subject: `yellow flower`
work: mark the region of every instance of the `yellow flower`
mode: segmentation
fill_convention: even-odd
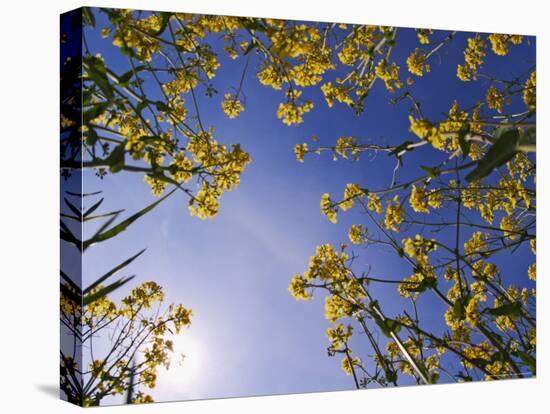
[[[342,210],[345,211],[353,207],[355,199],[360,196],[364,194],[363,190],[356,184],[350,184],[347,184],[344,193],[344,199],[339,205]]]
[[[345,86],[341,85],[333,85],[332,82],[327,82],[321,86],[321,90],[323,93],[328,106],[331,107],[333,106],[335,100],[341,103],[344,103],[350,106],[353,104],[353,100],[349,96],[349,91]]]
[[[429,36],[434,32],[430,29],[418,29],[416,30],[418,39],[421,44],[425,45],[430,43]]]
[[[153,194],[158,197],[159,196],[163,193],[166,187],[166,183],[163,181],[154,178],[147,175],[144,176],[144,181],[150,185]]]
[[[498,113],[502,113],[503,101],[503,97],[496,88],[492,85],[491,85],[487,91],[486,96],[486,100],[487,104],[490,109],[496,109]]]
[[[523,95],[523,100],[526,106],[531,110],[536,110],[536,71],[533,71],[530,76],[528,80],[526,81],[524,90]]]
[[[302,115],[310,111],[313,107],[313,102],[308,100],[303,103],[302,105],[298,105],[294,100],[301,95],[301,91],[298,93],[294,94],[295,97],[292,101],[284,103],[280,103],[277,112],[277,117],[282,120],[284,124],[289,126],[295,124],[300,124],[304,121]]]
[[[378,77],[383,80],[388,91],[388,92],[393,93],[397,87],[397,89],[401,88],[401,82],[399,79],[399,67],[393,62],[389,67],[385,59],[380,60],[375,69],[375,72]]]
[[[304,158],[303,160],[304,155],[308,152],[308,147],[307,143],[302,143],[304,144],[295,144],[294,149],[295,154],[298,161],[302,163],[304,162]]]
[[[327,217],[332,223],[336,223],[337,221],[337,211],[335,207],[333,207],[333,205],[330,199],[330,195],[328,193],[324,193],[321,198],[320,205],[321,209],[321,213],[327,216]]]
[[[373,193],[368,194],[368,199],[367,208],[370,210],[375,212],[379,214],[382,212],[382,205],[380,201],[380,199],[378,195]]]
[[[335,148],[335,152],[341,156],[345,159],[348,159],[349,154],[353,155],[357,155],[357,140],[353,137],[341,137],[337,139]]]
[[[344,346],[349,340],[353,334],[353,329],[351,325],[347,325],[345,329],[343,324],[337,324],[332,328],[327,328],[326,334],[328,338],[331,343],[331,347],[336,350]]]
[[[486,250],[486,244],[484,240],[481,232],[474,232],[471,237],[468,241],[464,243],[465,254],[469,256],[479,254]]]
[[[431,67],[427,64],[425,64],[426,56],[419,48],[416,48],[409,56],[406,61],[409,72],[413,74],[418,76],[422,76],[424,71],[429,72]]]
[[[507,55],[509,51],[508,42],[510,42],[516,45],[520,44],[522,42],[523,36],[517,35],[493,34],[489,34],[488,38],[491,44],[492,50],[496,55],[503,56]]]
[[[399,201],[398,197],[396,194],[393,199],[393,205],[389,202],[386,211],[384,222],[386,228],[398,233],[400,224],[403,222],[405,213],[403,208]]]
[[[229,118],[233,119],[239,116],[239,115],[244,109],[244,107],[236,96],[234,98],[230,93],[225,94],[224,99],[222,102],[222,108]]]
[[[528,271],[528,278],[531,280],[536,281],[536,263],[533,263],[533,264],[529,266]]]
[[[196,216],[201,219],[212,218],[216,215],[219,209],[219,193],[213,188],[205,182],[204,182],[202,187],[195,197],[191,198],[189,202],[189,211],[192,216]]]
[[[307,286],[307,281],[301,276],[297,275],[293,277],[288,289],[294,298],[298,300],[308,300],[312,298],[311,294],[306,290]]]
[[[520,229],[519,225],[518,220],[511,216],[506,216],[502,218],[500,224],[500,228],[504,233],[504,237],[510,240],[514,240],[518,237],[518,233]]]
[[[352,357],[345,356],[342,360],[341,365],[342,369],[346,374],[347,375],[352,375],[352,373],[353,367],[360,366],[361,362],[359,358],[355,357],[351,358]]]
[[[410,204],[412,208],[415,212],[424,213],[429,213],[428,204],[428,200],[426,187],[417,188],[415,184],[414,186],[413,184],[410,196]]]
[[[353,224],[350,228],[348,232],[348,236],[351,243],[354,244],[358,245],[364,242],[365,240],[365,234],[366,232],[362,225],[357,225]]]
[[[192,161],[187,158],[182,151],[174,156],[173,160],[170,164],[171,168],[171,174],[176,181],[185,183],[190,181],[193,175],[193,165]]]
[[[273,89],[280,90],[282,86],[283,79],[278,70],[273,66],[268,66],[256,74],[261,84],[272,87]]]
[[[486,44],[479,34],[467,40],[467,47],[464,52],[465,61],[463,65],[458,65],[457,70],[457,76],[461,81],[477,80],[477,68],[483,63],[483,59],[486,54],[484,50],[486,48]]]

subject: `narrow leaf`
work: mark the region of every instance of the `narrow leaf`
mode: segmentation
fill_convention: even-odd
[[[84,242],[84,249],[88,248],[90,245],[107,240],[117,235],[126,229],[132,223],[152,210],[163,201],[171,195],[173,194],[176,189],[174,189],[164,196],[138,212],[128,218],[117,225],[108,230],[99,232],[90,239]]]
[[[103,288],[92,294],[89,294],[84,297],[82,303],[84,307],[104,297],[125,284],[129,281],[135,277],[131,276],[126,278],[121,279]]]
[[[88,293],[102,283],[107,279],[128,265],[143,253],[147,249],[143,249],[135,255],[126,260],[120,264],[116,266],[104,275],[98,279],[84,290],[84,294]]]

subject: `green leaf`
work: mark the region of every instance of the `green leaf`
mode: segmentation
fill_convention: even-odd
[[[109,278],[128,265],[132,262],[138,257],[145,252],[146,249],[144,249],[115,267],[101,277],[99,278],[84,290],[84,294],[88,293]]]
[[[74,283],[70,277],[61,270],[60,271],[60,275],[62,279],[76,291],[78,292],[82,290],[81,289],[75,282]]]
[[[413,141],[407,140],[396,147],[387,154],[390,156],[399,156],[400,153],[405,150],[408,151],[412,151],[415,147],[409,148],[409,144],[413,144]]]
[[[440,170],[436,167],[434,167],[420,166],[420,168],[426,172],[431,179],[433,179],[437,178],[440,174]]]
[[[82,221],[81,217],[77,217],[69,214],[60,213],[60,215],[61,217],[69,219],[75,221],[80,222],[78,223],[82,222]]]
[[[89,7],[83,7],[82,10],[82,19],[84,24],[92,27],[95,28],[96,23],[94,15]]]
[[[156,101],[155,103],[156,107],[159,111],[166,112],[170,112],[170,107],[169,109],[168,105],[161,101]]]
[[[252,40],[244,52],[243,55],[244,56],[248,55],[257,45],[253,38]]]
[[[104,64],[102,60],[94,56],[87,56],[83,58],[89,78],[99,87],[108,99],[114,99],[114,91],[112,86],[109,82]]]
[[[92,120],[96,118],[105,112],[109,106],[109,102],[103,101],[105,102],[100,102],[94,105],[83,113],[83,123],[85,124],[89,124]]]
[[[522,304],[519,302],[512,302],[500,306],[496,308],[492,308],[488,309],[489,313],[494,316],[517,316],[521,314]]]
[[[260,19],[254,18],[239,18],[240,21],[243,26],[247,29],[252,31],[256,30],[261,32],[265,31],[265,27],[260,23]]]
[[[68,191],[66,191],[66,194],[73,196],[80,197],[85,197],[97,195],[101,193],[103,191],[98,191],[90,193],[76,193]]]
[[[60,284],[60,291],[62,296],[70,300],[77,305],[80,306],[82,302],[82,297],[77,293],[70,289],[65,285],[64,284]]]
[[[155,32],[153,32],[153,36],[157,36],[163,33],[173,13],[167,12],[161,12],[160,15],[161,22],[160,25],[159,30]]]
[[[109,217],[116,216],[125,211],[122,209],[120,210],[98,215],[91,215],[86,217],[85,216],[83,220],[84,222],[98,219]]]
[[[536,152],[536,127],[531,127],[521,134],[519,144],[519,150],[526,152]]]
[[[487,153],[478,163],[475,169],[466,176],[466,180],[470,182],[478,180],[487,176],[495,169],[503,165],[510,160],[511,160],[518,150],[519,133],[516,128],[499,128],[495,134],[496,140]]]
[[[93,212],[101,205],[104,200],[104,198],[101,198],[98,202],[93,205],[85,212],[84,211],[83,217],[87,217],[88,216]]]
[[[434,277],[425,277],[421,282],[416,285],[412,285],[409,287],[405,287],[404,289],[410,292],[416,292],[420,293],[425,291],[428,289],[432,289],[436,287],[438,283],[436,278]]]
[[[117,145],[105,160],[109,167],[110,172],[115,173],[120,171],[124,167],[125,157],[125,142]]]
[[[380,328],[382,332],[386,337],[390,338],[392,337],[391,333],[397,333],[401,330],[401,326],[397,321],[387,318],[383,320],[383,319],[375,315],[374,319],[376,323]]]
[[[536,360],[533,356],[526,352],[520,351],[521,352],[517,352],[517,356],[525,363],[533,374],[536,375]]]
[[[452,308],[453,314],[458,320],[464,320],[465,316],[465,309],[463,304],[461,300],[457,299]]]
[[[66,199],[68,198],[64,198],[64,200],[66,204],[69,208],[76,216],[80,217],[82,216],[82,212],[75,206]]]
[[[97,134],[97,133],[93,127],[89,127],[87,133],[87,138],[86,142],[88,146],[93,147],[97,142],[99,138],[99,137]]]
[[[80,251],[81,247],[81,240],[77,239],[63,222],[64,221],[60,221],[60,227],[61,225],[60,234],[60,238],[65,241],[74,244]]]
[[[172,195],[177,188],[176,188],[158,200],[152,203],[148,206],[131,216],[117,225],[108,230],[103,231],[102,229],[95,235],[89,240],[85,241],[83,245],[85,250],[93,244],[107,240],[117,235],[128,228],[129,225],[152,210],[163,201],[171,195]]]
[[[465,159],[469,154],[471,146],[471,142],[468,140],[466,140],[466,137],[470,131],[470,125],[468,124],[463,124],[458,133],[459,146],[460,146],[462,154],[463,154],[463,159]]]
[[[114,76],[117,78],[119,85],[124,87],[127,86],[134,74],[148,68],[144,65],[141,65],[131,69],[120,76],[116,75]]]
[[[128,282],[134,278],[134,276],[129,276],[129,277],[121,279],[103,288],[92,294],[89,294],[84,297],[82,303],[83,306],[86,306],[102,298],[120,287]]]

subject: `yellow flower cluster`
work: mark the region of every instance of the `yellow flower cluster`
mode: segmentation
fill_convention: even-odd
[[[295,299],[300,300],[308,300],[312,297],[310,293],[306,290],[308,287],[307,280],[303,277],[299,275],[295,275],[292,279],[288,289],[291,294]]]
[[[497,55],[504,56],[508,54],[509,50],[509,42],[516,45],[521,44],[524,36],[517,35],[493,34],[488,34],[488,38],[491,44],[492,51]]]
[[[422,213],[429,213],[428,206],[434,208],[440,208],[442,204],[441,192],[437,190],[428,191],[425,186],[421,187],[417,187],[417,186],[413,184],[410,196],[410,204],[412,208],[415,212]]]
[[[486,101],[489,108],[497,110],[498,114],[502,112],[503,102],[504,100],[502,95],[492,84],[488,89],[486,95]]]
[[[354,137],[341,137],[337,139],[335,148],[335,152],[340,155],[344,159],[348,159],[349,155],[354,155],[358,154],[358,150],[357,141]]]
[[[360,187],[359,185],[350,183],[346,185],[344,192],[344,197],[342,202],[340,202],[339,207],[344,211],[345,211],[353,207],[356,198],[364,195],[364,191]]]
[[[224,95],[224,99],[222,102],[222,109],[230,119],[233,119],[239,116],[239,115],[244,109],[244,108],[240,101],[236,96],[232,96],[232,95],[228,93]]]
[[[328,106],[331,107],[333,106],[335,100],[341,103],[347,104],[349,106],[353,105],[353,101],[349,95],[349,91],[347,87],[343,85],[339,84],[333,85],[333,82],[327,82],[321,86],[321,90],[323,93]]]
[[[357,245],[362,244],[365,240],[366,231],[363,227],[362,225],[358,225],[354,224],[350,228],[348,232],[348,237],[351,243]]]
[[[354,310],[354,304],[358,303],[366,297],[364,291],[358,280],[354,278],[352,272],[348,267],[349,257],[344,251],[344,245],[340,251],[336,251],[331,244],[326,244],[317,246],[315,255],[310,258],[308,269],[301,274],[294,276],[289,286],[289,290],[296,299],[310,299],[311,293],[306,290],[314,280],[318,279],[322,282],[330,284],[332,295],[325,297],[325,316],[328,321],[332,323],[339,319],[351,316]]]
[[[175,155],[174,155],[173,159],[170,164],[171,169],[170,169],[173,179],[180,183],[187,183],[192,179],[193,175],[193,165],[192,161],[188,159],[183,151],[182,151]]]
[[[464,251],[467,256],[471,256],[478,255],[484,252],[487,248],[487,246],[482,233],[478,231],[473,233],[471,237],[468,241],[464,243]],[[488,238],[488,235],[485,235],[485,238]]]
[[[418,39],[421,44],[425,45],[430,43],[429,36],[429,35],[433,34],[433,30],[429,29],[416,29]]]
[[[376,76],[384,81],[387,90],[391,93],[395,92],[395,89],[399,89],[402,85],[399,79],[399,67],[394,63],[388,66],[386,59],[380,60],[375,69]]]
[[[327,329],[326,335],[331,343],[331,349],[335,351],[340,349],[344,347],[345,348],[347,343],[353,334],[353,329],[351,325],[344,326],[343,324],[336,324],[335,326]]]
[[[350,357],[346,356],[342,358],[341,365],[342,369],[346,374],[347,375],[352,375],[352,371],[354,367],[358,367],[362,365],[361,360],[357,357]]]
[[[321,198],[320,205],[322,215],[323,213],[334,225],[337,221],[337,209],[333,204],[330,199],[330,195],[328,193],[324,193]]]
[[[294,149],[295,154],[298,161],[302,163],[304,162],[304,158],[303,160],[304,155],[308,152],[308,147],[307,143],[303,143],[301,144],[295,144]]]
[[[289,101],[285,103],[280,103],[277,112],[277,117],[282,120],[283,124],[290,126],[296,124],[301,124],[303,121],[303,115],[308,112],[313,108],[313,101],[307,100],[301,105],[297,104],[296,101],[300,97],[302,93],[301,91],[294,90],[287,93]]]
[[[448,118],[437,125],[432,124],[428,119],[416,119],[412,116],[409,116],[410,127],[410,131],[421,139],[430,142],[434,148],[443,151],[447,149],[453,151],[459,149],[458,133],[461,128],[468,120],[468,113],[460,110],[457,102],[455,100],[449,111]]]
[[[120,10],[121,19],[117,28],[113,36],[113,45],[123,48],[130,48],[134,49],[138,58],[147,62],[151,61],[152,55],[160,50],[160,42],[153,34],[160,29],[160,18],[156,15],[151,15],[145,18],[136,20],[134,19],[132,10]]]
[[[273,89],[280,90],[282,86],[283,82],[283,78],[279,70],[276,69],[273,65],[269,65],[257,73],[257,77],[261,84],[272,87]]]
[[[502,218],[500,224],[500,228],[503,232],[505,238],[512,241],[518,238],[519,235],[520,225],[519,221],[513,216],[507,215]]]
[[[533,281],[536,281],[536,263],[533,263],[533,264],[529,266],[528,271],[528,278]]]
[[[167,184],[166,182],[160,180],[148,175],[144,175],[144,181],[149,185],[154,196],[159,197],[161,196],[165,189]]]
[[[369,193],[368,198],[367,208],[370,210],[375,212],[379,214],[383,211],[382,205],[380,199],[378,195],[373,193]]]
[[[464,52],[465,63],[457,66],[457,77],[463,81],[476,80],[478,67],[483,63],[483,59],[486,54],[484,50],[486,48],[486,44],[479,34],[474,37],[467,40],[467,47]]]
[[[201,219],[212,218],[216,215],[219,209],[219,200],[220,194],[217,189],[204,182],[201,189],[194,198],[189,199],[189,211],[192,216],[196,216]]]
[[[429,72],[430,70],[430,65],[425,63],[426,57],[425,53],[420,49],[416,48],[409,56],[406,61],[409,72],[417,76],[423,76],[424,71]]]
[[[526,106],[531,110],[536,110],[536,71],[533,71],[530,76],[527,80],[525,84],[523,95],[523,100]]]
[[[384,220],[384,224],[386,228],[393,231],[398,232],[400,225],[404,220],[405,211],[399,200],[398,195],[395,195],[393,199],[393,203],[389,202],[387,206]]]
[[[407,360],[401,357],[401,350],[398,345],[394,342],[390,342],[385,346],[388,353],[393,360],[399,359],[398,365],[398,369],[403,373],[415,377],[415,371]],[[420,349],[415,341],[411,338],[407,338],[403,343],[404,346],[408,353],[412,358],[418,362],[419,357],[421,357]]]

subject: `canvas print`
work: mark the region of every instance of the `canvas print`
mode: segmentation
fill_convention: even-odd
[[[61,185],[60,392],[63,399],[81,406],[125,404],[534,378],[536,372],[536,38],[528,35],[382,26],[373,21],[356,24],[85,7],[61,15],[60,181]]]

